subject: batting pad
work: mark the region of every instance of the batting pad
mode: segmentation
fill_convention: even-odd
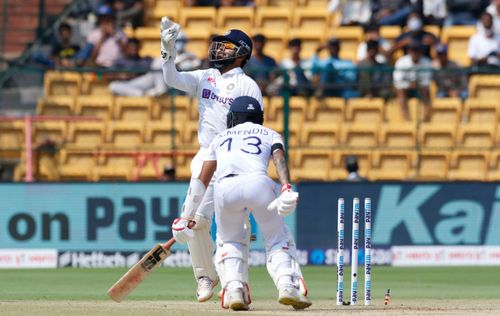
[[[193,230],[194,234],[194,238],[188,242],[188,246],[191,256],[193,268],[194,273],[196,280],[202,277],[209,277],[213,281],[217,281],[218,277],[212,259],[213,250],[212,239],[210,233],[209,226],[202,225],[204,226],[199,229]]]

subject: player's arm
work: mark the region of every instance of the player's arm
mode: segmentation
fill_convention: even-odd
[[[277,211],[280,215],[285,216],[293,212],[297,206],[298,198],[298,192],[293,191],[290,182],[289,170],[287,162],[285,158],[283,144],[280,142],[272,145],[271,150],[273,163],[274,163],[281,185],[281,195],[268,205],[268,211]]]
[[[282,186],[286,185],[290,183],[290,178],[288,165],[286,161],[283,146],[282,144],[274,144],[271,149],[272,151],[272,159],[276,169],[277,175],[278,173],[279,180]]]

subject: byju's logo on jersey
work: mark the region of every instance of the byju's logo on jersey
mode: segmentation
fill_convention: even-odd
[[[226,105],[231,105],[232,101],[233,103],[234,98],[226,97],[219,96],[210,90],[208,89],[203,89],[202,92],[202,98],[206,99],[210,99],[214,100],[219,103]]]

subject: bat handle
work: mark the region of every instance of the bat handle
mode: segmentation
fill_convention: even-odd
[[[170,248],[174,245],[176,241],[175,238],[172,237],[172,238],[167,241],[167,242],[162,245],[165,250],[170,250]],[[188,224],[188,228],[192,229],[195,226],[196,222],[191,220]]]

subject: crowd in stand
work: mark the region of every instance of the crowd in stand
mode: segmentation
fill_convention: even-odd
[[[340,12],[342,25],[361,25],[364,30],[364,40],[358,47],[356,64],[340,57],[342,42],[336,38],[330,38],[324,45],[320,45],[309,60],[301,57],[301,39],[295,38],[288,42],[289,58],[277,61],[265,54],[266,37],[261,34],[253,35],[254,53],[245,70],[259,85],[265,95],[279,95],[287,82],[292,95],[324,97],[328,96],[348,98],[355,97],[397,97],[404,118],[409,119],[407,100],[412,97],[419,97],[428,115],[432,97],[430,87],[433,79],[436,87],[436,97],[467,97],[467,79],[465,72],[455,71],[462,66],[448,58],[448,48],[434,35],[424,29],[424,25],[436,25],[444,27],[454,25],[477,25],[477,33],[470,38],[468,52],[472,67],[484,66],[492,69],[500,66],[500,0],[331,0],[328,6],[330,12]],[[143,96],[159,96],[167,91],[160,74],[161,59],[139,56],[140,43],[135,38],[127,38],[122,28],[126,26],[136,27],[141,25],[144,7],[142,1],[115,0],[111,1],[88,1],[94,5],[90,11],[96,12],[95,27],[85,33],[83,25],[73,23],[73,27],[78,29],[79,37],[86,38],[81,45],[75,44],[70,22],[59,25],[57,39],[48,58],[36,58],[50,67],[75,67],[88,65],[111,69],[136,70],[131,73],[114,73],[109,75],[111,92],[118,95]],[[209,66],[206,60],[201,61],[184,48],[188,39],[182,33],[176,44],[177,52],[176,65],[181,70],[191,70]],[[219,6],[254,5],[254,1],[218,0],[185,0],[185,6],[206,5]],[[397,25],[403,27],[404,32],[391,43],[380,35],[379,28],[384,25]]]

